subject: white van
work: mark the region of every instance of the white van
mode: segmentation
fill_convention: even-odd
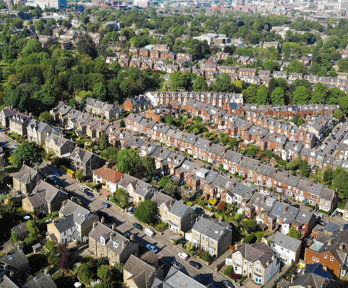
[[[144,231],[144,233],[150,237],[154,237],[155,236],[155,232],[154,232],[148,228],[145,228]]]

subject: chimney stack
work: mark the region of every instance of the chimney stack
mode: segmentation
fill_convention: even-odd
[[[104,223],[105,221],[105,219],[103,215],[101,218],[101,223]]]
[[[288,208],[288,206],[286,205],[284,205],[284,212],[287,212]]]
[[[114,223],[112,223],[112,230],[115,230],[116,226],[116,224]]]
[[[329,246],[332,245],[332,239],[330,239],[329,238],[328,243]]]

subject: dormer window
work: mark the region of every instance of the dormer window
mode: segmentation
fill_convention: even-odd
[[[105,239],[102,235],[100,238],[100,242],[104,247],[105,245]]]

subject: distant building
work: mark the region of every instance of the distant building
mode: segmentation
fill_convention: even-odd
[[[45,8],[52,9],[50,8],[59,9],[67,7],[67,1],[65,0],[28,0],[26,3],[27,6],[37,7],[38,6],[42,9],[44,10]]]

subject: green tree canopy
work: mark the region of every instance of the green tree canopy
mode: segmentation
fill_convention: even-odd
[[[310,96],[308,92],[306,87],[304,86],[298,86],[293,94],[293,104],[307,104]]]
[[[157,218],[158,208],[157,209],[157,204],[151,200],[147,199],[144,201],[139,203],[138,207],[135,210],[134,215],[139,221],[150,224],[151,223],[155,223]]]
[[[276,87],[272,92],[270,96],[272,104],[275,105],[284,105],[285,103],[284,94],[284,90],[280,87]]]
[[[177,90],[189,90],[192,86],[191,75],[188,73],[183,73],[179,71],[172,73],[169,78],[169,89],[172,90],[176,91]]]
[[[206,81],[204,77],[202,76],[198,76],[195,80],[193,86],[193,90],[196,92],[204,92],[208,91],[208,86]]]
[[[20,168],[23,163],[28,164],[33,164],[31,163],[39,164],[41,163],[43,158],[44,152],[43,148],[39,146],[34,142],[25,142],[20,146],[13,152],[12,157],[13,165]]]
[[[140,157],[137,152],[133,149],[122,149],[118,151],[117,156],[117,166],[119,171],[123,173],[127,173],[131,174],[135,173],[135,167],[136,165],[141,163],[141,161]]]

